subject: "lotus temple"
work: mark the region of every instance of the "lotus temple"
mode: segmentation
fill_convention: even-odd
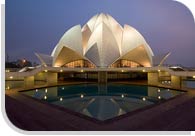
[[[189,102],[193,106],[193,100],[195,87],[187,87],[186,81],[195,81],[195,71],[186,69],[178,66],[168,66],[164,64],[171,54],[170,52],[162,54],[154,54],[149,44],[142,34],[132,26],[125,24],[122,27],[111,15],[101,13],[94,16],[84,25],[76,25],[67,30],[56,45],[51,54],[43,54],[38,52],[34,53],[41,64],[35,67],[25,67],[16,72],[6,68],[5,76],[6,86],[6,106],[7,114],[11,121],[22,129],[29,130],[91,130],[93,131],[106,130],[182,130],[195,129],[193,124],[194,120],[194,108],[189,108]],[[18,88],[14,88],[13,82],[19,82],[23,83]],[[186,120],[180,121],[181,118],[188,118],[193,120],[193,121]],[[189,112],[184,112],[187,105]]]
[[[114,18],[107,14],[98,14],[93,17],[82,27],[79,25],[74,26],[67,31],[65,33],[60,40],[50,55],[36,53],[36,54],[43,66],[62,67],[68,67],[73,68],[77,67],[94,68],[114,68],[127,67],[131,68],[136,67],[149,67],[153,66],[154,60],[157,59],[159,60],[158,65],[161,65],[170,53],[166,54],[160,58],[155,57],[152,50],[145,40],[143,36],[134,28],[128,25],[121,26]]]
[[[126,24],[122,26],[112,17],[110,15],[101,13],[94,16],[83,26],[79,25],[74,26],[65,32],[53,50],[51,54],[47,54],[35,53],[35,54],[40,61],[41,65],[33,69],[25,68],[15,73],[6,73],[6,79],[10,80],[23,78],[26,82],[28,86],[30,80],[30,85],[34,85],[34,80],[47,80],[48,83],[57,83],[60,75],[64,76],[64,78],[78,77],[79,78],[96,79],[100,82],[106,82],[110,79],[121,78],[130,78],[132,75],[128,73],[137,72],[147,73],[148,83],[151,84],[158,84],[159,81],[165,80],[171,82],[173,86],[181,86],[181,81],[180,81],[182,77],[193,77],[194,73],[179,72],[175,72],[171,69],[167,67],[163,67],[163,63],[168,57],[172,53],[168,53],[157,55],[155,55],[149,45],[140,32],[139,32],[133,27]],[[59,74],[64,73],[66,74]]]

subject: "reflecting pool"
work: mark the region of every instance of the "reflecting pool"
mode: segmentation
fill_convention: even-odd
[[[144,107],[150,105],[152,105],[161,101],[164,101],[180,94],[184,92],[174,90],[147,86],[131,85],[125,84],[111,83],[106,85],[100,84],[81,84],[73,85],[59,86],[47,88],[32,90],[21,92],[22,93],[42,101],[45,101],[51,104],[60,106],[65,108],[85,115],[102,121],[113,118]]]

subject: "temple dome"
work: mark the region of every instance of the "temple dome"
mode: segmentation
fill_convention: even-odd
[[[125,24],[123,28],[113,17],[109,16],[111,15],[101,13],[94,16],[82,27],[79,25],[74,26],[67,31],[65,33],[59,41],[53,51],[51,55],[52,59],[52,66],[59,67],[63,66],[68,63],[78,60],[85,60],[97,67],[109,67],[111,66],[120,60],[125,60],[139,64],[139,66],[147,67],[151,67],[153,65],[153,61],[154,55],[152,50],[144,38],[136,29],[131,26]]]

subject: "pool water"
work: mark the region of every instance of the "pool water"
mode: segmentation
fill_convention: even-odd
[[[109,84],[105,85],[97,84],[79,84],[75,85],[57,86],[55,87],[45,88],[21,92],[22,93],[32,97],[40,100],[45,101],[51,104],[60,106],[65,108],[85,115],[102,121],[113,118],[144,107],[150,105],[169,99],[184,92],[182,92],[175,90],[160,88],[147,86],[143,86],[123,84]]]

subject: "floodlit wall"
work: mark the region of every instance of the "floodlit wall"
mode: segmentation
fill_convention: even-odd
[[[181,86],[181,77],[177,76],[171,76],[171,86],[174,88],[180,88]]]
[[[58,81],[58,74],[56,73],[52,73],[48,72],[47,75],[47,84],[56,84]]]
[[[150,72],[148,74],[148,84],[151,85],[158,85],[159,83],[159,77],[158,72],[152,72],[154,73]]]
[[[24,86],[27,87],[33,87],[34,85],[34,76],[27,76],[29,77],[24,77]]]

